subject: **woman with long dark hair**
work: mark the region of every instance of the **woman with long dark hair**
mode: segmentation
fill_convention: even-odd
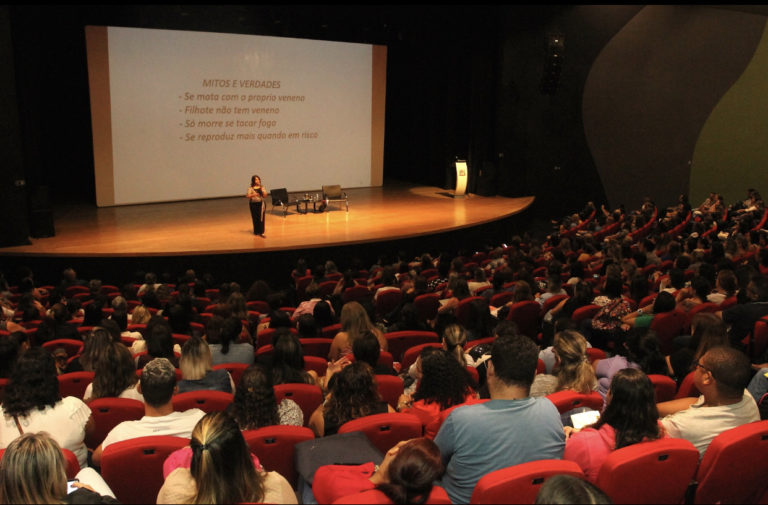
[[[644,372],[637,369],[627,368],[615,373],[610,390],[606,398],[607,404],[600,418],[595,424],[581,430],[576,430],[570,427],[565,427],[567,439],[563,459],[572,460],[579,464],[589,480],[595,483],[601,465],[612,451],[641,442],[665,437],[662,426],[658,422],[659,416],[655,401],[655,395],[653,385]]]
[[[304,358],[301,344],[299,340],[298,336],[287,330],[280,330],[274,344],[274,350],[272,354],[271,368],[270,373],[274,384],[295,383],[300,383],[315,384],[317,381],[317,373],[314,371],[308,371],[304,369]]]
[[[221,330],[217,338],[209,336],[209,342],[212,358],[213,365],[228,363],[242,363],[248,365],[254,364],[254,349],[252,344],[245,342],[239,342],[240,335],[243,330],[243,322],[237,317],[231,316],[224,319]]]
[[[339,427],[348,421],[373,414],[396,412],[387,402],[382,401],[377,389],[372,368],[365,362],[355,361],[337,373],[328,381],[329,393],[324,404],[320,405],[312,415],[309,421],[309,427],[320,437],[337,433]]]
[[[190,466],[181,465],[169,472],[157,498],[157,504],[188,503],[205,503],[209,504],[232,503],[297,503],[296,496],[291,486],[284,477],[275,472],[267,472],[255,465],[248,447],[236,422],[226,412],[211,412],[202,417],[195,427],[191,435],[190,447],[192,452]],[[190,449],[181,449],[169,455],[169,459],[177,457],[177,453],[183,453]]]
[[[241,430],[251,430],[274,425],[288,425],[303,426],[303,412],[297,403],[290,399],[285,398],[278,404],[275,397],[271,376],[263,366],[256,364],[245,370],[241,378],[240,384],[235,393],[233,403],[228,407],[227,411],[237,423]]]

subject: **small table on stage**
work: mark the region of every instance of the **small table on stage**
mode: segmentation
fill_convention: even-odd
[[[297,212],[301,214],[308,214],[308,205],[311,201],[313,204],[313,213],[322,212],[323,207],[318,211],[318,203],[323,203],[323,200],[305,199],[301,198],[296,200],[296,204]],[[303,204],[303,209],[301,208]]]

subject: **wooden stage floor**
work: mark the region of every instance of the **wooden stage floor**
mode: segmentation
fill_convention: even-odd
[[[387,182],[383,187],[348,189],[349,213],[339,204],[333,204],[324,213],[314,213],[298,214],[294,204],[285,218],[280,208],[272,210],[271,199],[267,199],[266,238],[253,235],[247,200],[243,197],[99,208],[89,204],[72,205],[54,209],[55,237],[32,239],[31,245],[0,248],[0,255],[15,256],[87,257],[154,256],[212,254],[290,250],[304,248],[338,246],[422,236],[470,227],[502,219],[522,212],[533,203],[534,197],[511,198],[498,196],[488,197],[479,196],[457,197],[442,188]]]

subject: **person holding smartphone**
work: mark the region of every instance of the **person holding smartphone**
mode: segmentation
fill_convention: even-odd
[[[56,503],[79,504],[114,504],[118,503],[108,485],[93,468],[85,468],[79,472],[74,480],[67,480],[65,459],[58,443],[45,432],[25,433],[12,441],[8,446],[0,462],[0,503],[16,503],[37,504]]]

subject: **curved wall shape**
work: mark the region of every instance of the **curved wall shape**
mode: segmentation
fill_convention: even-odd
[[[711,191],[722,193],[727,204],[746,198],[746,189],[753,186],[764,196],[768,191],[768,116],[768,30],[765,31],[754,56],[742,75],[720,101],[705,124],[695,148],[690,177],[690,195],[692,203],[703,201]]]
[[[688,194],[691,159],[700,131],[718,101],[738,78],[750,60],[761,37],[765,23],[765,16],[699,6],[647,6],[638,13],[605,47],[594,63],[586,82],[583,100],[583,112],[585,135],[611,207],[623,203],[629,208],[638,208],[643,196],[649,196],[658,204],[664,206],[674,203],[681,193]]]

